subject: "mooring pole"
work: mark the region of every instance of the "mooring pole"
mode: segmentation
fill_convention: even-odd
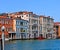
[[[4,50],[4,33],[5,27],[3,25],[1,29],[2,30],[2,34],[1,41],[1,50]]]

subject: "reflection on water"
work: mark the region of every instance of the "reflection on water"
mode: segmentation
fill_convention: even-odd
[[[5,50],[60,50],[60,40],[56,39],[58,40],[21,40],[11,41],[5,42]],[[0,50],[1,50],[1,44],[0,46]]]

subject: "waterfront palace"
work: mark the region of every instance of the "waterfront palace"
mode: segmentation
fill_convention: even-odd
[[[22,11],[20,12],[8,13],[4,13],[0,14],[0,38],[2,33],[1,31],[1,27],[4,26],[5,26],[5,32],[4,30],[5,38],[12,39],[23,39],[36,38],[41,37],[41,36],[48,39],[49,38],[51,38],[55,36],[56,38],[56,33],[54,31],[54,19],[49,16],[39,15],[34,14],[33,12]]]

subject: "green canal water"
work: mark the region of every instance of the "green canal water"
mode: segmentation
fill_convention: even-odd
[[[57,40],[20,40],[10,41],[6,41],[5,44],[5,50],[60,50],[60,39],[55,39]],[[0,50],[1,50],[1,43],[0,45]]]

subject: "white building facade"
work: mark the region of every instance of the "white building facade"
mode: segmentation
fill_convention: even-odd
[[[41,34],[42,34],[44,38],[52,38],[52,34],[54,33],[54,24],[53,20],[55,19],[51,18],[49,17],[51,16],[46,17],[44,16],[40,16],[40,20],[41,28]]]

